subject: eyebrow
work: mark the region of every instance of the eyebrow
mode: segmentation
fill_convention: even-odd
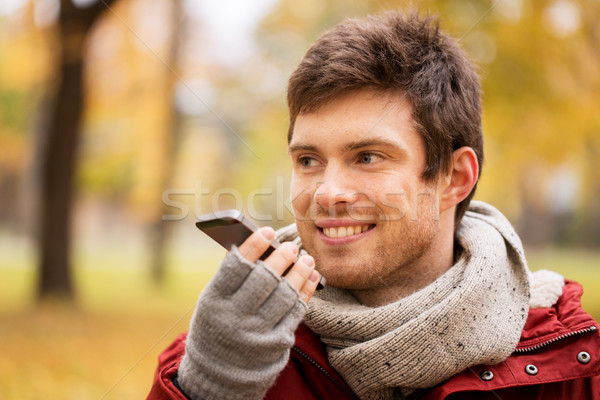
[[[361,140],[344,145],[343,150],[344,152],[348,152],[367,147],[379,146],[382,147],[392,147],[400,150],[405,151],[404,147],[398,143],[394,141],[383,138],[368,138]],[[319,152],[319,148],[315,145],[300,143],[296,143],[298,144],[293,144],[288,147],[288,153],[300,151]]]
[[[297,151],[301,151],[318,152],[318,147],[313,145],[305,144],[299,143],[301,144],[294,144],[289,146],[288,149],[288,153],[292,153]]]
[[[356,142],[350,143],[344,146],[344,151],[351,151],[366,147],[371,147],[375,146],[384,147],[393,147],[404,151],[404,147],[399,144],[398,142],[390,140],[383,138],[365,138],[367,139],[360,140]]]

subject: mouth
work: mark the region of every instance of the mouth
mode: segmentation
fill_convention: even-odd
[[[350,237],[355,236],[368,231],[374,228],[376,224],[366,224],[362,225],[340,226],[321,227],[317,227],[324,236],[328,238],[335,239]]]

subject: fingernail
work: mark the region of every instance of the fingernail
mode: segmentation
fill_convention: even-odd
[[[272,241],[274,237],[274,232],[273,228],[269,227],[265,227],[261,228],[260,232],[263,237],[270,241]]]
[[[303,261],[307,266],[312,267],[314,264],[314,259],[313,257],[309,255],[305,255],[304,257],[303,255]]]
[[[286,242],[282,244],[291,250],[294,254],[297,254],[299,250],[298,246],[295,243],[291,242]]]
[[[315,270],[313,270],[309,278],[309,280],[313,282],[317,282],[319,279],[319,273]]]

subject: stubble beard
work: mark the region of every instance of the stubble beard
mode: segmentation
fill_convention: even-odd
[[[316,269],[326,277],[329,286],[347,289],[364,290],[391,287],[401,284],[403,280],[410,280],[413,275],[423,273],[421,269],[425,267],[421,261],[431,250],[437,230],[437,221],[430,216],[424,216],[420,214],[417,220],[406,220],[403,225],[393,227],[388,224],[400,224],[403,220],[379,222],[375,229],[381,230],[378,236],[383,242],[379,243],[368,252],[363,251],[360,242],[353,243],[348,245],[341,245],[339,249],[330,251],[331,254],[325,255],[318,251],[316,243],[319,239],[317,235],[310,232],[312,228],[302,223],[297,224],[298,231],[304,247],[315,259]]]

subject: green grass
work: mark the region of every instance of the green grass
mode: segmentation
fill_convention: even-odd
[[[0,245],[0,354],[0,399],[133,399],[144,398],[151,386],[158,355],[179,333],[186,331],[197,297],[216,269],[223,252],[216,248],[205,252],[187,249],[175,252],[170,257],[171,268],[167,271],[165,282],[157,288],[140,264],[143,259],[139,251],[79,251],[75,258],[74,279],[77,296],[77,302],[47,301],[38,305],[34,295],[36,275],[34,267],[35,258],[22,246]]]
[[[67,399],[131,399],[144,398],[150,388],[158,355],[177,335],[187,329],[196,298],[216,268],[222,252],[214,249],[207,251],[200,249],[174,249],[169,259],[171,267],[161,288],[155,287],[143,267],[144,258],[141,251],[131,249],[127,252],[112,250],[81,250],[76,254],[74,275],[78,301],[74,304],[67,304],[57,301],[38,304],[34,301],[35,261],[27,246],[0,246],[0,330],[0,399],[17,400],[48,398]],[[600,316],[600,252],[549,249],[551,250],[529,250],[527,254],[532,269],[550,269],[583,283],[586,290],[583,299],[584,308],[599,320]]]
[[[576,249],[562,249],[553,248],[549,249],[531,249],[526,252],[529,266],[531,270],[547,269],[561,273],[566,279],[575,280],[584,286],[584,293],[582,299],[582,305],[584,309],[596,319],[596,321],[600,321],[600,251],[596,251]]]

